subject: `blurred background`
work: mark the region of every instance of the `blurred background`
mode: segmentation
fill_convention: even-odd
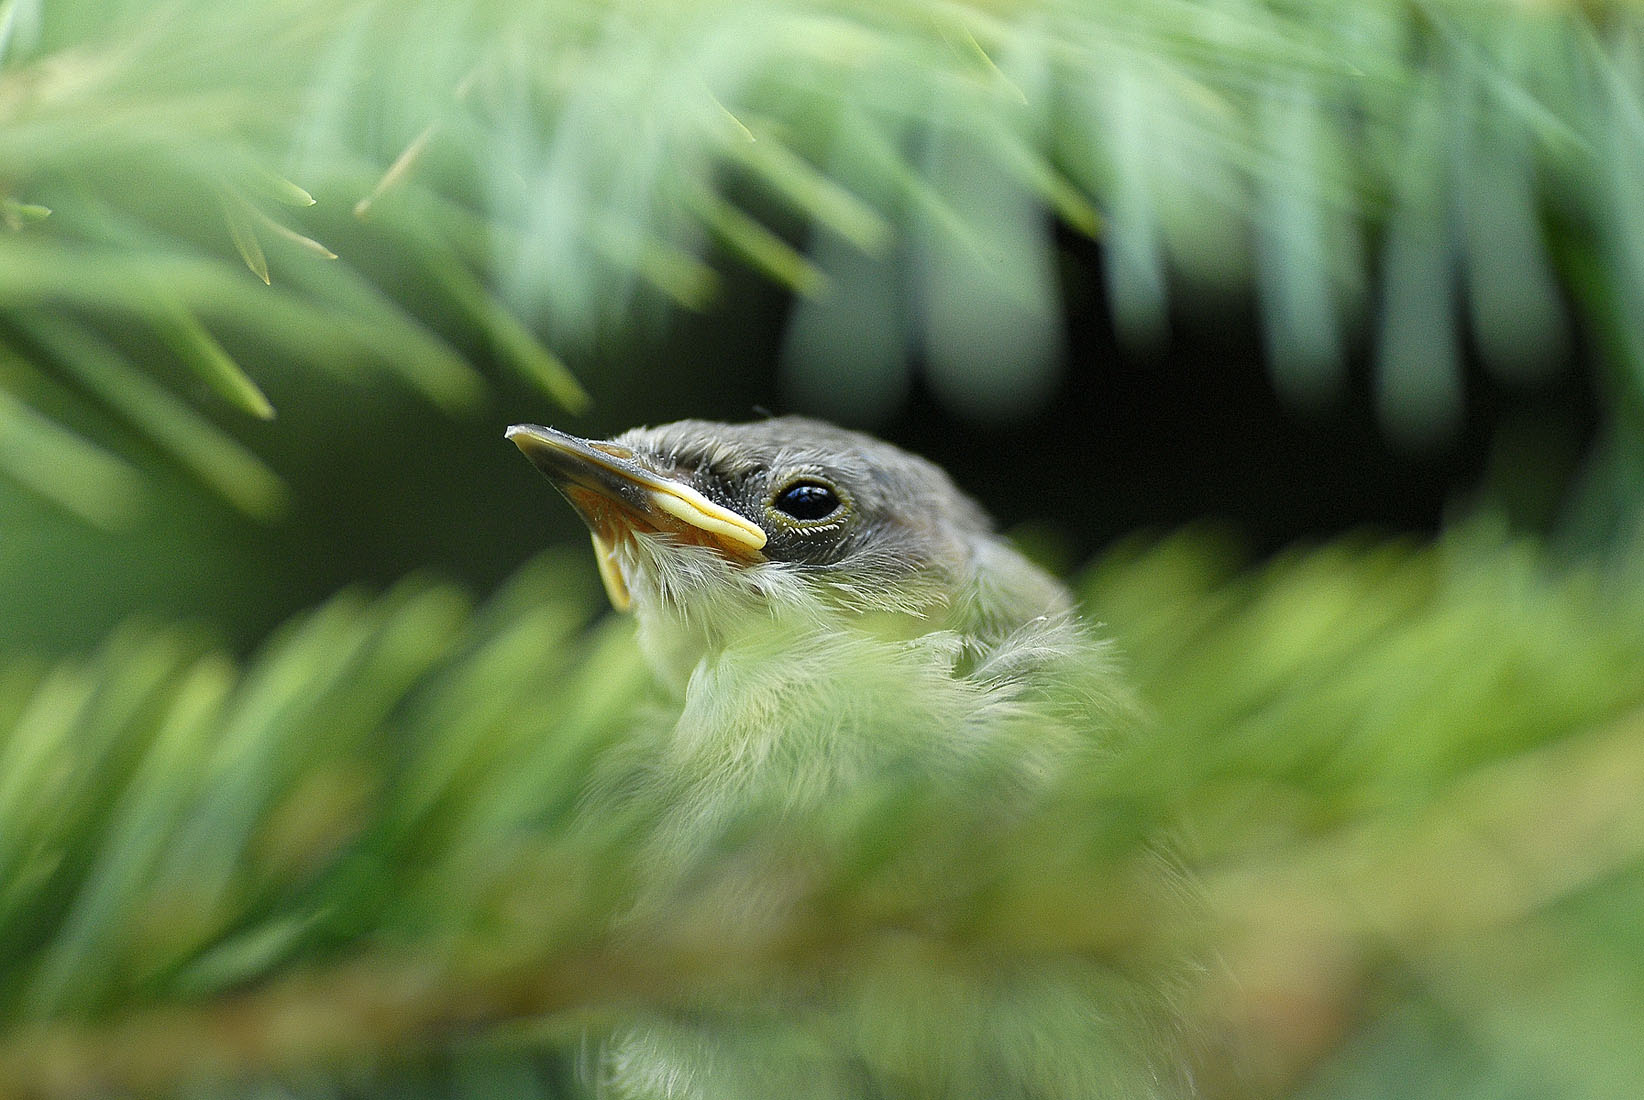
[[[0,662],[13,669],[0,701],[21,730],[50,668],[118,666],[120,638],[174,628],[253,670],[281,651],[277,626],[352,585],[377,593],[420,574],[484,602],[545,547],[568,546],[554,596],[592,620],[592,571],[575,518],[501,436],[506,424],[530,420],[592,437],[687,416],[732,420],[799,412],[870,430],[942,463],[1033,554],[1077,583],[1171,729],[1149,813],[1211,838],[1255,804],[1269,814],[1196,853],[1305,895],[1323,832],[1432,819],[1411,850],[1439,851],[1460,778],[1623,720],[1644,698],[1638,556],[1644,488],[1644,15],[1635,4],[1474,0],[1005,0],[971,3],[260,0],[5,0],[0,5]],[[1209,1080],[1221,1094],[1621,1096],[1635,1060],[1603,1045],[1644,1015],[1638,933],[1618,925],[1638,869],[1636,721],[1586,771],[1530,766],[1522,816],[1484,830],[1514,852],[1538,814],[1598,785],[1610,798],[1564,838],[1605,852],[1529,872],[1499,921],[1409,906],[1359,927],[1337,910],[1314,912],[1306,960],[1253,947],[1278,918],[1230,885],[1242,931],[1217,943],[1268,1000],[1229,1013],[1272,1048]],[[1524,932],[1551,953],[1602,940],[1601,956],[1543,960],[1533,1010],[1494,1012],[1440,947],[1382,971],[1412,936],[1506,936],[1528,912],[1578,896],[1583,940]],[[80,887],[106,819],[80,822],[84,849],[12,884],[2,911],[34,931],[7,963],[23,975]],[[135,780],[85,772],[91,802]],[[1474,978],[1497,957],[1469,939]],[[1388,1091],[1418,1061],[1425,1085]],[[84,1002],[119,1013],[123,993]]]
[[[242,648],[287,614],[357,578],[382,583],[425,567],[485,589],[570,523],[499,440],[503,425],[529,419],[592,435],[690,415],[730,420],[797,411],[871,429],[927,454],[1069,568],[1127,532],[1218,522],[1258,553],[1356,530],[1431,533],[1459,512],[1487,511],[1589,548],[1624,522],[1610,465],[1632,437],[1641,274],[1631,8],[1394,3],[822,7],[686,4],[654,17],[609,4],[413,6],[390,16],[370,6],[19,3],[5,7],[7,233],[5,543],[0,605],[7,639],[48,653],[86,646],[133,612],[212,619]]]

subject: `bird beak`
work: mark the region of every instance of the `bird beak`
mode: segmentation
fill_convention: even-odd
[[[599,563],[600,575],[614,606],[625,611],[631,604],[631,597],[614,559],[614,543],[636,530],[668,533],[688,543],[708,546],[727,555],[745,560],[761,560],[767,536],[757,524],[714,502],[683,481],[660,475],[640,464],[630,449],[617,444],[587,440],[539,425],[519,424],[507,428],[506,437],[555,484],[589,526]]]

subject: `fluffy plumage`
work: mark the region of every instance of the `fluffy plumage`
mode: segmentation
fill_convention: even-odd
[[[758,946],[793,926],[827,860],[825,840],[812,838],[855,801],[888,791],[888,777],[914,775],[921,790],[960,807],[968,829],[1008,820],[1070,765],[1099,755],[1131,714],[1103,648],[1076,617],[1066,590],[993,533],[985,514],[936,466],[873,438],[802,418],[778,418],[739,426],[689,420],[589,444],[542,429],[514,429],[516,441],[583,512],[638,619],[641,643],[679,702],[614,757],[586,812],[632,799],[655,809],[647,882],[630,918],[636,927],[663,923]],[[1084,960],[930,959],[891,936],[871,961],[795,979],[791,988],[754,990],[633,1020],[610,1038],[591,1073],[610,1096],[639,1098],[804,1097],[1165,1097],[1183,1092],[1181,1078],[1149,1057],[1138,993]],[[940,896],[945,884],[909,852],[898,888]],[[723,509],[760,528],[764,545],[737,529],[721,537]],[[678,500],[654,501],[670,484],[688,487],[685,522]]]

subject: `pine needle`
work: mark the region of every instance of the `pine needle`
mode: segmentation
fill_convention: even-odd
[[[135,627],[84,660],[0,666],[0,975],[0,1097],[71,1099],[104,1089],[237,1095],[263,1081],[345,1079],[362,1095],[394,1095],[413,1066],[464,1060],[470,1075],[543,1056],[601,1021],[829,974],[904,985],[951,980],[950,970],[1027,957],[1169,983],[1180,1025],[1209,1039],[1199,1056],[1208,1096],[1295,1095],[1298,1080],[1377,1080],[1361,1052],[1417,1007],[1456,1028],[1493,1027],[1515,1040],[1495,1055],[1437,1042],[1408,1071],[1510,1074],[1520,1032],[1548,1025],[1538,991],[1597,979],[1611,954],[1636,953],[1629,884],[1644,848],[1644,694],[1635,647],[1641,607],[1632,588],[1602,592],[1588,573],[1555,570],[1533,552],[1474,531],[1427,550],[1361,544],[1329,547],[1247,573],[1229,570],[1209,543],[1186,537],[1107,560],[1088,585],[1094,608],[1115,622],[1155,719],[1096,766],[1070,768],[1052,797],[1008,825],[980,810],[987,768],[950,790],[911,766],[802,821],[753,814],[687,875],[667,870],[679,901],[611,936],[631,889],[659,871],[641,858],[649,811],[588,819],[584,792],[610,753],[631,753],[671,705],[652,693],[625,623],[587,633],[587,604],[554,558],[537,563],[478,612],[449,590],[413,583],[376,600],[346,594],[287,627],[242,668],[176,633]],[[807,854],[808,902],[752,937],[693,919],[691,899],[771,845]],[[1546,1050],[1546,1071],[1571,1080],[1624,1072],[1633,1060],[1626,1044],[1588,1049],[1579,1067]],[[1644,1010],[1644,989],[1615,982],[1599,1002],[1623,1017]]]

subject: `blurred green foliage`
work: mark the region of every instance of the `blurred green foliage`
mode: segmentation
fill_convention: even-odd
[[[129,628],[85,660],[8,667],[0,696],[5,722],[0,790],[1,1096],[74,1097],[102,1089],[240,1095],[263,1079],[296,1096],[327,1096],[343,1080],[368,1094],[489,1095],[471,1080],[519,1078],[518,1096],[576,1093],[565,1064],[584,1026],[816,971],[894,985],[951,981],[952,958],[993,969],[1039,960],[1169,989],[1202,1090],[1212,1097],[1396,1094],[1409,1081],[1469,1080],[1525,1096],[1621,1096],[1639,1068],[1630,1035],[1644,1009],[1634,904],[1644,835],[1644,685],[1635,651],[1644,601],[1593,576],[1551,572],[1533,549],[1473,532],[1428,549],[1343,544],[1238,572],[1212,539],[1190,535],[1117,553],[1088,576],[1087,600],[1127,638],[1129,668],[1156,718],[1103,759],[1071,768],[1031,810],[1007,822],[982,810],[992,771],[928,784],[914,761],[841,805],[735,823],[701,866],[668,871],[678,898],[613,936],[611,920],[650,873],[640,858],[654,806],[590,820],[575,808],[599,761],[667,712],[619,619],[588,630],[593,591],[563,557],[538,560],[478,610],[450,589],[413,582],[375,600],[347,593],[280,631],[244,667],[177,630]],[[801,901],[779,922],[728,930],[694,905],[750,845],[808,853]]]
[[[100,524],[127,518],[139,467],[150,461],[116,422],[250,516],[276,515],[286,501],[279,476],[243,444],[236,418],[273,416],[273,377],[300,363],[305,379],[390,378],[446,409],[471,407],[484,391],[464,352],[473,347],[572,410],[587,400],[564,361],[590,364],[680,308],[701,308],[721,285],[720,258],[736,259],[800,294],[783,368],[794,393],[815,410],[860,418],[899,401],[917,359],[935,390],[958,409],[999,417],[1032,408],[1056,381],[1061,340],[1052,221],[1101,240],[1110,308],[1121,331],[1141,345],[1162,339],[1171,294],[1254,287],[1276,385],[1304,405],[1342,387],[1350,347],[1368,330],[1375,346],[1375,397],[1387,430],[1412,442],[1445,434],[1461,414],[1463,336],[1505,377],[1535,375],[1562,361],[1573,317],[1599,339],[1618,408],[1637,408],[1644,270],[1644,91],[1634,5],[1197,0],[1003,4],[463,3],[120,3],[8,0],[0,24],[0,178],[4,178],[0,466],[13,480]]]
[[[621,1016],[829,967],[890,984],[942,980],[953,957],[1071,960],[1095,974],[1167,988],[1205,1095],[1626,1097],[1643,1078],[1644,946],[1636,919],[1644,826],[1644,599],[1631,555],[1644,487],[1644,76],[1637,5],[1431,0],[743,3],[4,0],[0,4],[0,1095],[574,1096],[579,1037]],[[1054,225],[1100,243],[1107,310],[1135,348],[1163,340],[1173,300],[1253,293],[1275,385],[1302,408],[1342,388],[1356,343],[1370,341],[1374,399],[1388,433],[1413,443],[1442,434],[1460,417],[1465,346],[1505,379],[1533,377],[1588,344],[1607,423],[1565,538],[1612,549],[1609,566],[1575,565],[1476,520],[1423,547],[1350,539],[1251,567],[1203,532],[1117,548],[1081,581],[1152,715],[1145,729],[996,833],[972,828],[973,802],[900,773],[833,815],[785,825],[822,854],[796,919],[757,943],[725,942],[682,918],[613,937],[610,922],[635,887],[645,814],[586,822],[576,802],[603,753],[665,714],[620,622],[598,620],[591,563],[553,551],[504,581],[525,551],[563,537],[497,425],[607,395],[714,385],[714,363],[653,363],[658,332],[725,293],[735,263],[795,293],[779,371],[798,405],[860,421],[902,402],[915,375],[966,415],[1008,418],[1044,399],[1064,365]],[[453,563],[494,593],[482,601],[438,580],[334,591]],[[895,891],[897,852],[951,876],[939,898]]]

